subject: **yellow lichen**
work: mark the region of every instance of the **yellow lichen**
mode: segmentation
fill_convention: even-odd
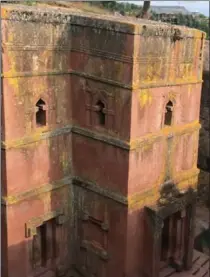
[[[177,95],[177,93],[173,91],[170,91],[168,95],[169,97],[169,101],[170,99],[173,103],[175,99],[176,99]]]
[[[171,154],[169,157],[170,161],[167,161],[167,154],[168,148],[165,148],[165,156],[164,160],[166,161],[159,177],[154,184],[150,185],[153,187],[151,189],[145,192],[141,191],[129,196],[128,199],[128,204],[130,209],[134,210],[142,208],[146,205],[151,205],[156,202],[159,196],[160,184],[164,183],[167,168],[168,166],[169,174],[174,181],[177,185],[180,190],[186,189],[190,187],[196,188],[197,182],[197,178],[199,171],[195,165],[189,170],[179,172],[175,172],[175,167],[173,162],[174,160],[174,155],[176,155],[176,151],[175,147],[178,142],[176,135],[172,141],[171,150]],[[198,133],[197,129],[200,125],[197,121],[192,124],[185,125],[178,129],[179,133],[184,131],[186,133],[186,127],[191,128],[192,132],[195,132],[194,134],[195,140],[194,144],[198,138]],[[145,151],[145,147],[146,141],[140,146],[141,151]],[[167,128],[162,131],[168,134],[170,128]],[[171,128],[172,130],[176,128]],[[193,158],[196,159],[197,156]],[[154,137],[151,138],[154,140]],[[194,127],[196,130],[194,131]],[[177,132],[177,127],[176,130]]]
[[[3,7],[1,7],[1,19],[7,19],[9,16],[10,11],[8,7],[7,8]]]
[[[182,181],[177,184],[177,188],[180,190],[188,190],[186,189],[191,188],[196,189],[198,180],[198,179],[197,175],[196,177],[193,177],[186,180]]]
[[[60,159],[61,157],[61,162],[64,174],[67,170],[68,172],[69,166],[68,153],[65,151],[61,154]]]
[[[9,205],[15,204],[19,202],[29,198],[36,197],[39,199],[44,199],[46,194],[49,193],[50,193],[51,195],[52,191],[58,190],[62,190],[62,188],[67,187],[68,190],[69,186],[67,185],[65,180],[64,179],[52,183],[50,184],[45,184],[39,187],[26,191],[19,193],[15,195],[9,195],[6,197],[2,197],[3,200]]]
[[[28,137],[22,137],[22,138],[9,141],[2,141],[1,143],[3,147],[7,149],[12,148],[22,148],[34,147],[33,143],[41,141],[42,135],[43,137],[43,132],[45,132],[49,131],[48,126],[44,126],[37,129],[35,133]]]
[[[141,108],[143,108],[145,105],[150,104],[151,104],[152,100],[152,95],[148,89],[142,89],[142,91],[141,89],[139,93],[138,91],[138,97]]]
[[[132,150],[140,147],[144,147],[144,145],[147,145],[153,143],[162,137],[166,137],[171,134],[174,134],[175,136],[179,135],[183,135],[181,134],[193,131],[192,132],[199,129],[201,125],[200,125],[198,121],[194,121],[194,122],[180,126],[171,126],[165,127],[159,131],[155,133],[146,135],[138,139],[132,140],[129,143],[130,149]]]
[[[163,164],[163,167],[157,179],[154,183],[149,186],[152,187],[148,190],[142,191],[140,191],[128,196],[128,205],[130,209],[134,210],[139,209],[144,206],[147,205],[151,205],[156,202],[159,196],[160,184],[162,184],[164,181],[165,176],[166,172],[166,164]]]
[[[140,209],[147,205],[153,205],[158,199],[160,195],[160,184],[164,184],[165,170],[163,170],[158,179],[151,187],[153,187],[150,189],[145,191],[141,191],[133,194],[128,197],[128,206],[131,210],[135,210]],[[199,170],[192,169],[187,172],[183,172],[180,174],[179,172],[178,178],[174,177],[173,179],[177,185],[177,186],[179,190],[185,190],[189,188],[190,187],[195,189],[197,185],[197,181],[199,172]]]
[[[10,85],[14,88],[14,91],[15,95],[18,95],[19,87],[19,82],[20,78],[19,78],[16,76],[15,76],[17,72],[16,71],[15,66],[16,68],[15,62],[15,58],[13,53],[12,55],[12,51],[7,51],[10,65],[10,70],[8,72],[4,72],[3,74],[5,78],[8,78],[8,81]]]

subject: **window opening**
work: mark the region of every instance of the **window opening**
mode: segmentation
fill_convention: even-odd
[[[37,109],[36,116],[36,123],[37,127],[44,126],[46,125],[46,108],[45,103],[41,98],[36,104]]]
[[[33,267],[35,268],[46,267],[46,265],[47,267],[49,260],[51,264],[53,263],[56,256],[56,229],[55,220],[53,219],[46,222],[42,225],[38,227],[37,228],[37,233],[33,238],[33,247],[32,251],[33,259]]]
[[[170,100],[166,105],[165,112],[164,125],[169,126],[172,124],[173,107],[173,104]]]
[[[106,117],[105,111],[105,107],[104,103],[99,100],[96,105],[96,112],[98,117],[98,121],[99,125],[100,125],[104,126],[105,124],[105,115]]]

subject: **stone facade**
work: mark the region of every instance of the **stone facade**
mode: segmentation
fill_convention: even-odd
[[[202,62],[204,34],[197,30],[146,21],[83,14],[51,9],[36,9],[17,6],[1,5],[2,25],[2,53],[3,69],[2,80],[3,94],[2,139],[3,181],[2,214],[4,230],[6,239],[2,245],[5,259],[3,265],[4,277],[67,277],[71,268],[79,271],[82,276],[113,277],[157,277],[159,269],[161,245],[161,232],[165,218],[186,208],[186,216],[181,213],[181,221],[185,223],[189,237],[186,242],[187,247],[184,251],[184,269],[190,268],[192,257],[192,223],[198,174],[197,164],[200,98],[202,81]],[[178,193],[172,197],[164,192],[160,195],[160,190],[169,184],[174,184]]]

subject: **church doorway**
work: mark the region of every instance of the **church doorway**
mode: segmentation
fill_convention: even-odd
[[[157,204],[145,207],[145,231],[146,229],[144,243],[145,241],[144,266],[144,275],[150,277],[157,277],[162,271],[164,269],[170,268],[177,272],[189,270],[192,266],[194,239],[194,225],[196,201],[196,192],[189,188],[186,192],[181,194],[177,197],[172,199],[163,205]]]
[[[161,264],[165,265],[166,266],[170,266],[174,268],[178,271],[182,271],[184,266],[184,256],[186,245],[186,219],[186,214],[185,210],[183,210],[175,213],[165,218],[163,224],[161,242]]]

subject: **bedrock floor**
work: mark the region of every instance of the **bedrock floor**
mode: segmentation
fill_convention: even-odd
[[[165,268],[162,268],[160,273],[159,277],[209,277],[210,275],[210,258],[206,255],[195,250],[194,249],[193,265],[192,269],[188,271],[184,271],[179,273],[177,272],[173,269],[169,267]]]

